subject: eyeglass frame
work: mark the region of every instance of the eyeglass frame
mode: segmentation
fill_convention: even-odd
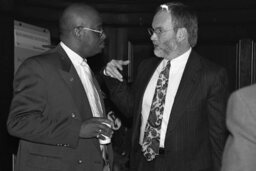
[[[161,30],[160,28],[154,29],[152,27],[148,27],[150,28],[147,28],[147,30],[150,36],[152,36],[154,33],[159,36],[163,33],[167,32],[172,30],[173,29],[165,30]],[[158,30],[160,31],[157,31]]]
[[[82,26],[78,26],[74,28],[79,28],[84,30],[88,30],[99,34],[100,38],[102,38],[104,33],[104,30],[103,29],[99,30],[93,29],[86,27]]]

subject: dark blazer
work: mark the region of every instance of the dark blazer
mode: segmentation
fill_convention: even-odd
[[[160,166],[159,170],[178,171],[195,171],[208,169],[216,171],[220,169],[221,158],[227,135],[225,124],[225,115],[226,103],[228,95],[228,80],[226,71],[222,68],[199,56],[196,52],[192,51],[190,55],[183,74],[175,99],[171,112],[165,140],[165,152],[164,156],[156,160],[164,160]],[[140,160],[141,152],[141,148],[139,144],[139,139],[141,120],[141,110],[143,97],[146,87],[161,59],[155,57],[147,59],[139,65],[137,77],[133,84],[131,90],[122,83],[117,84],[117,81],[107,77],[105,79],[107,85],[110,90],[110,95],[121,111],[125,114],[133,116],[133,128],[132,141],[131,164],[132,170],[136,170]]]
[[[102,171],[103,163],[99,142],[97,138],[83,139],[79,138],[80,127],[83,121],[92,117],[92,112],[85,91],[78,75],[72,63],[65,52],[59,44],[55,49],[39,56],[30,58],[21,65],[16,74],[14,81],[14,96],[11,105],[7,126],[10,134],[19,138],[20,140],[15,168],[16,171]],[[111,164],[113,160],[112,148],[110,144],[108,148]],[[96,80],[94,80],[98,93],[100,90]],[[103,98],[99,92],[101,100]]]

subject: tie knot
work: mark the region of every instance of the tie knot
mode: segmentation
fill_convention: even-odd
[[[90,71],[91,73],[90,68],[86,61],[83,61],[80,63],[82,67],[85,71],[90,73]]]
[[[81,63],[82,66],[84,67],[88,67],[88,66],[87,62],[83,60]]]
[[[166,65],[163,69],[161,73],[167,78],[168,78],[170,67],[171,63],[170,65],[170,61],[168,61]]]

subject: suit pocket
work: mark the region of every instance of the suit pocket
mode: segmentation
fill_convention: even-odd
[[[61,168],[62,165],[61,162],[61,158],[58,156],[50,156],[44,155],[33,153],[29,153],[27,157],[26,164],[29,167],[35,168],[35,170],[38,169],[48,171],[59,171],[63,170]]]

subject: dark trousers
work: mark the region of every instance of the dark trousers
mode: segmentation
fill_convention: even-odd
[[[168,171],[166,167],[166,162],[168,162],[166,157],[165,156],[164,151],[161,150],[160,154],[156,156],[156,158],[155,159],[151,161],[147,161],[142,152],[139,154],[138,155],[140,156],[138,161],[139,163],[138,162],[138,167],[137,171]]]
[[[177,170],[178,169],[172,170],[168,169],[167,167],[172,161],[166,157],[164,152],[158,155],[155,159],[151,161],[147,161],[143,155],[142,151],[139,155],[138,160],[135,162],[138,162],[138,168],[134,169],[136,170],[132,169],[129,171],[178,171],[189,170],[191,169],[187,169]],[[211,167],[206,169],[200,170],[196,170],[199,171],[212,171]]]

